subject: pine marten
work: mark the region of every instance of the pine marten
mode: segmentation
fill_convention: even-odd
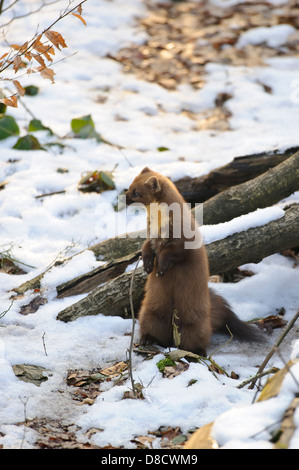
[[[226,329],[226,324],[233,336],[248,340],[256,339],[254,328],[239,320],[225,300],[208,287],[209,271],[207,255],[193,214],[174,184],[166,177],[145,167],[132,183],[126,193],[126,204],[141,203],[147,208],[147,238],[142,247],[142,255],[144,270],[148,275],[145,287],[145,293],[138,316],[140,327],[140,344],[150,344],[155,343],[165,347],[177,346],[200,355],[205,356],[213,332]],[[178,332],[179,341],[174,341],[174,329]]]

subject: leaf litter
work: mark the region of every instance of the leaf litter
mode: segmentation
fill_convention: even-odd
[[[89,399],[91,404],[95,398],[101,393],[99,385],[105,380],[110,380],[115,379],[118,375],[114,366],[111,368],[107,368],[104,374],[105,369],[98,369],[92,372],[86,371],[70,371],[68,377],[68,385],[72,385],[77,387],[82,390],[86,388],[80,398],[83,402],[85,398],[87,400],[84,402],[88,404]],[[265,46],[258,46],[258,49],[256,48],[248,47],[246,50],[246,54],[239,56],[237,51],[233,50],[237,41],[236,37],[228,39],[228,37],[222,42],[221,46],[213,47],[210,51],[211,58],[204,63],[208,63],[211,59],[214,62],[218,60],[213,57],[214,49],[218,50],[219,54],[222,54],[222,47],[227,45],[232,49],[228,55],[232,54],[231,55],[231,64],[242,64],[242,59],[245,65],[250,65],[252,59],[254,65],[259,64],[259,59],[256,52],[259,48],[259,47],[264,50],[265,48],[265,58],[269,54],[270,58],[272,56],[272,52]],[[51,427],[49,420],[44,421],[36,419],[34,426],[38,427],[42,426],[52,434],[52,437],[48,435],[46,444],[40,440],[38,441],[41,447],[46,446],[52,447],[50,446],[64,447],[64,442],[71,441],[72,430],[70,425],[65,427],[61,424],[56,424],[59,429],[55,437],[55,426],[52,422]],[[195,77],[192,80],[192,72],[189,81],[188,74],[182,71],[182,75],[176,78],[176,83],[190,83],[193,87],[198,88],[202,86],[200,81],[196,81]],[[172,436],[180,438],[181,433],[180,428],[171,428],[170,426],[168,430],[160,429],[155,433],[160,437]],[[221,20],[217,20],[218,22],[210,24],[211,25],[206,24],[204,25],[205,32],[203,35],[204,38],[209,38],[208,30],[208,26],[211,26],[210,32],[213,39],[213,34],[217,36],[216,32],[212,33],[213,29],[212,26],[213,26],[218,25],[224,21],[225,16],[221,16]],[[225,112],[223,108],[230,97],[224,97],[218,96],[215,102],[216,107],[218,107],[221,111]],[[151,446],[152,441],[150,436],[140,436],[136,438],[136,442],[139,441],[140,445]],[[176,7],[180,7],[182,12],[186,7],[186,12],[190,14],[191,10],[191,6],[192,2],[184,2],[184,4],[176,4],[172,5],[174,11]],[[161,73],[160,73],[160,77],[162,81],[157,83],[167,88],[173,89],[171,83],[174,83],[170,81],[167,82],[167,73],[165,81]],[[174,61],[175,59],[173,52],[168,52],[172,50],[172,46],[168,48],[165,48],[166,52],[159,54],[165,59],[172,57]],[[260,20],[256,17],[255,22],[256,25],[265,25],[264,19]],[[294,24],[298,21],[295,16],[290,15],[291,19],[289,21]],[[287,55],[288,51],[287,52],[288,46],[285,49],[279,52],[282,55]],[[192,23],[191,19],[186,18],[186,22],[189,28]],[[261,5],[259,13],[256,15],[259,16],[264,7]],[[163,376],[166,378],[172,378],[171,374]],[[158,19],[157,23],[163,24],[167,24]],[[189,56],[192,51],[192,47],[189,45]],[[184,41],[182,41],[183,47],[188,48]],[[189,70],[191,66],[185,66],[185,70]],[[68,437],[64,435],[63,436],[63,432],[68,432]],[[273,9],[275,7],[267,5],[267,8]],[[252,16],[250,17],[251,26],[253,24]],[[202,75],[204,78],[204,66],[202,69]],[[156,67],[159,72],[164,71],[163,68],[159,71],[158,67]],[[150,81],[150,78],[143,77],[144,79]],[[95,386],[92,390],[92,385],[97,385],[97,389]],[[70,445],[79,445],[75,443],[70,443]],[[237,7],[242,10],[241,5]],[[243,31],[246,31],[245,25]],[[176,38],[170,38],[174,41]],[[143,63],[141,63],[141,68],[143,67]],[[189,5],[190,11],[187,10]],[[251,7],[255,9],[255,5]],[[193,51],[194,53],[194,43],[193,45]],[[217,116],[215,121],[217,124]],[[171,21],[173,16],[170,16]],[[271,92],[271,89],[266,92]],[[271,326],[272,330],[275,327]],[[96,433],[100,430],[95,430]],[[167,8],[163,6],[162,9]],[[246,63],[245,59],[249,61]],[[205,20],[206,23],[209,20]],[[250,54],[253,56],[250,58]],[[220,63],[226,63],[225,61]],[[29,425],[29,422],[25,423]],[[153,47],[153,44],[150,45]],[[256,63],[253,61],[256,60]],[[184,440],[184,437],[181,438]],[[269,24],[271,25],[271,21]],[[241,61],[240,63],[237,61]]]
[[[159,84],[167,89],[174,90],[181,84],[188,84],[195,88],[202,88],[205,82],[206,73],[205,66],[210,62],[230,65],[255,66],[264,65],[266,59],[278,55],[285,56],[299,52],[299,42],[297,36],[289,39],[283,48],[276,49],[265,44],[250,45],[240,48],[237,44],[241,34],[253,28],[274,26],[285,23],[298,27],[299,9],[295,2],[291,10],[289,4],[276,6],[267,2],[241,3],[230,7],[219,7],[208,2],[175,2],[156,4],[146,1],[149,15],[140,22],[149,37],[148,41],[141,45],[132,45],[122,49],[112,57],[122,64],[125,72],[133,73],[141,79]]]

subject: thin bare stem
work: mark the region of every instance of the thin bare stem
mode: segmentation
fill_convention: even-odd
[[[277,350],[284,339],[291,329],[298,318],[299,316],[299,310],[298,310],[275,343],[268,354],[258,370],[257,375],[261,373],[264,369],[266,365]],[[256,376],[252,379],[249,389],[253,389],[257,379]]]
[[[137,267],[140,260],[140,256],[136,264],[133,272],[132,273],[129,292],[130,301],[130,305],[132,318],[132,328],[130,345],[129,354],[129,373],[131,381],[133,394],[135,398],[137,394],[135,387],[133,376],[132,367],[132,356],[134,337],[135,328],[136,320],[134,311],[133,298],[132,291],[133,293],[134,278]]]
[[[33,39],[30,40],[28,46],[21,52],[17,52],[13,58],[11,58],[8,62],[7,59],[0,70],[0,74],[1,73],[5,70],[10,66],[11,66],[15,57],[21,57],[25,55],[32,47],[36,41],[38,37],[40,37],[48,31],[57,23],[70,14],[76,10],[83,4],[88,0],[82,0],[82,1],[78,3],[74,8],[68,9],[70,5],[70,1],[67,8],[60,14],[58,18],[54,21],[46,28],[39,35],[37,32]]]

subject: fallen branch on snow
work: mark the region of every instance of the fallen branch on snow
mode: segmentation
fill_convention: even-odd
[[[211,243],[206,246],[210,267],[210,274],[216,274],[227,271],[246,263],[261,261],[264,257],[299,245],[299,204],[295,204],[285,209],[284,216],[263,226],[252,228],[243,232],[239,232],[220,240]],[[72,321],[82,316],[98,314],[127,317],[130,310],[128,291],[129,293],[131,273],[125,273],[96,288],[87,296],[76,303],[59,312],[57,319],[65,322]],[[135,308],[139,306],[143,296],[143,289],[146,279],[146,275],[142,267],[136,270],[134,277],[134,286],[132,297]]]

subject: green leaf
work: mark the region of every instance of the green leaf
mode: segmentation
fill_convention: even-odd
[[[42,148],[38,140],[33,136],[29,134],[27,135],[19,138],[15,145],[13,147],[14,149],[23,150],[38,150],[42,149]]]
[[[92,192],[96,192],[101,193],[102,191],[115,189],[115,185],[112,177],[112,173],[110,172],[99,171],[95,170],[96,171],[89,172],[83,175],[83,176],[79,182],[78,187],[79,191]]]
[[[30,85],[25,87],[25,95],[32,96],[34,96],[38,94],[39,90],[38,86]]]
[[[161,146],[156,149],[160,152],[169,151],[169,148],[162,146]]]
[[[168,366],[175,366],[175,362],[171,359],[169,357],[165,357],[167,358],[161,360],[156,364],[160,372],[163,372],[164,368]]]
[[[114,189],[115,187],[115,185],[110,173],[102,171],[100,171],[99,176],[103,183],[110,189]]]
[[[5,114],[7,107],[4,103],[0,103],[0,114]]]
[[[10,116],[4,116],[0,118],[0,140],[2,140],[8,137],[16,135],[19,135],[19,128],[14,118]]]
[[[40,120],[36,119],[32,119],[29,124],[28,129],[29,132],[32,132],[46,130],[52,135],[53,134],[52,130],[48,127],[45,127]]]
[[[72,119],[71,124],[72,131],[73,131],[76,137],[84,139],[94,137],[96,136],[95,126],[93,121],[91,115],[87,115],[79,118],[76,118]]]

